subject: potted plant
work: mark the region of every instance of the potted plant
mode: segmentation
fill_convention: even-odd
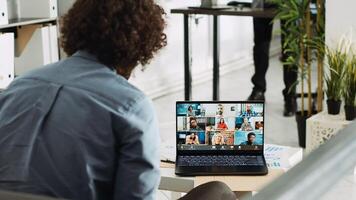
[[[345,68],[347,58],[347,54],[345,48],[345,43],[342,41],[336,49],[332,49],[326,46],[326,53],[328,73],[325,73],[326,92],[327,98],[327,105],[329,114],[336,115],[340,113],[341,102],[342,98],[343,86],[344,66]]]
[[[299,144],[301,147],[305,147],[306,130],[306,120],[314,114],[318,112],[322,111],[323,88],[323,69],[324,51],[321,47],[324,45],[325,31],[325,0],[317,0],[316,3],[317,12],[316,19],[312,20],[310,4],[311,4],[311,0],[301,0],[297,1],[293,0],[277,0],[278,5],[278,10],[275,19],[279,19],[284,21],[284,28],[286,29],[281,31],[285,39],[284,42],[285,52],[288,56],[285,64],[298,69],[299,79],[296,85],[300,84],[300,94],[299,94],[301,102],[300,110],[296,114],[296,119],[298,127]],[[311,67],[313,60],[317,60],[318,73],[317,94],[313,95],[312,91],[311,74]],[[313,102],[314,96],[317,98],[317,107],[315,106],[315,102]],[[313,43],[318,43],[318,48],[313,48]],[[317,59],[312,59],[314,55]]]
[[[352,55],[350,59],[347,61],[344,73],[344,86],[343,95],[345,102],[345,107],[344,105],[345,110],[345,114],[346,120],[347,120],[351,121],[355,119],[356,103],[356,54]]]

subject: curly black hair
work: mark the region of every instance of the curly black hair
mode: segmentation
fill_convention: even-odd
[[[117,70],[127,77],[138,64],[145,65],[151,60],[156,52],[167,44],[166,36],[163,31],[166,25],[164,17],[165,13],[162,7],[154,3],[154,0],[76,0],[73,6],[62,19],[61,34],[61,44],[64,50],[69,56],[80,50],[84,50],[96,56],[99,61],[109,67]]]

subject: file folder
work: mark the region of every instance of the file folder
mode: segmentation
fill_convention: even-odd
[[[55,25],[51,25],[53,26],[49,26],[49,35],[50,53],[50,63],[53,63],[59,61],[59,56],[58,39],[57,26]]]
[[[0,90],[2,89],[6,89],[11,82],[13,81],[14,77],[14,33],[3,33],[5,34],[0,33]]]
[[[43,27],[39,27],[35,25],[32,25],[35,29],[30,39],[24,47],[24,48],[19,56],[15,58],[15,75],[21,75],[33,69],[38,68],[51,63],[52,61],[51,57],[54,57],[54,55],[51,56],[51,44],[49,27],[47,26]],[[16,47],[22,46],[22,44],[19,44],[19,39],[16,42]],[[22,35],[27,35],[27,33],[21,33],[21,29],[17,30]],[[31,32],[30,28],[24,31]],[[58,50],[57,53],[58,55]]]

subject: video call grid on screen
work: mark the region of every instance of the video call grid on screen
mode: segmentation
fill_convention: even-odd
[[[263,148],[264,114],[264,103],[251,103],[245,102],[227,103],[181,102],[177,102],[176,108],[177,120],[177,148],[181,150],[260,150]]]

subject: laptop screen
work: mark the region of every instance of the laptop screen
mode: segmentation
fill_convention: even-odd
[[[177,102],[176,106],[177,128],[176,134],[177,144],[177,150],[259,150],[263,150],[264,138],[263,134],[264,130],[264,103],[262,102],[257,103],[241,102]]]

